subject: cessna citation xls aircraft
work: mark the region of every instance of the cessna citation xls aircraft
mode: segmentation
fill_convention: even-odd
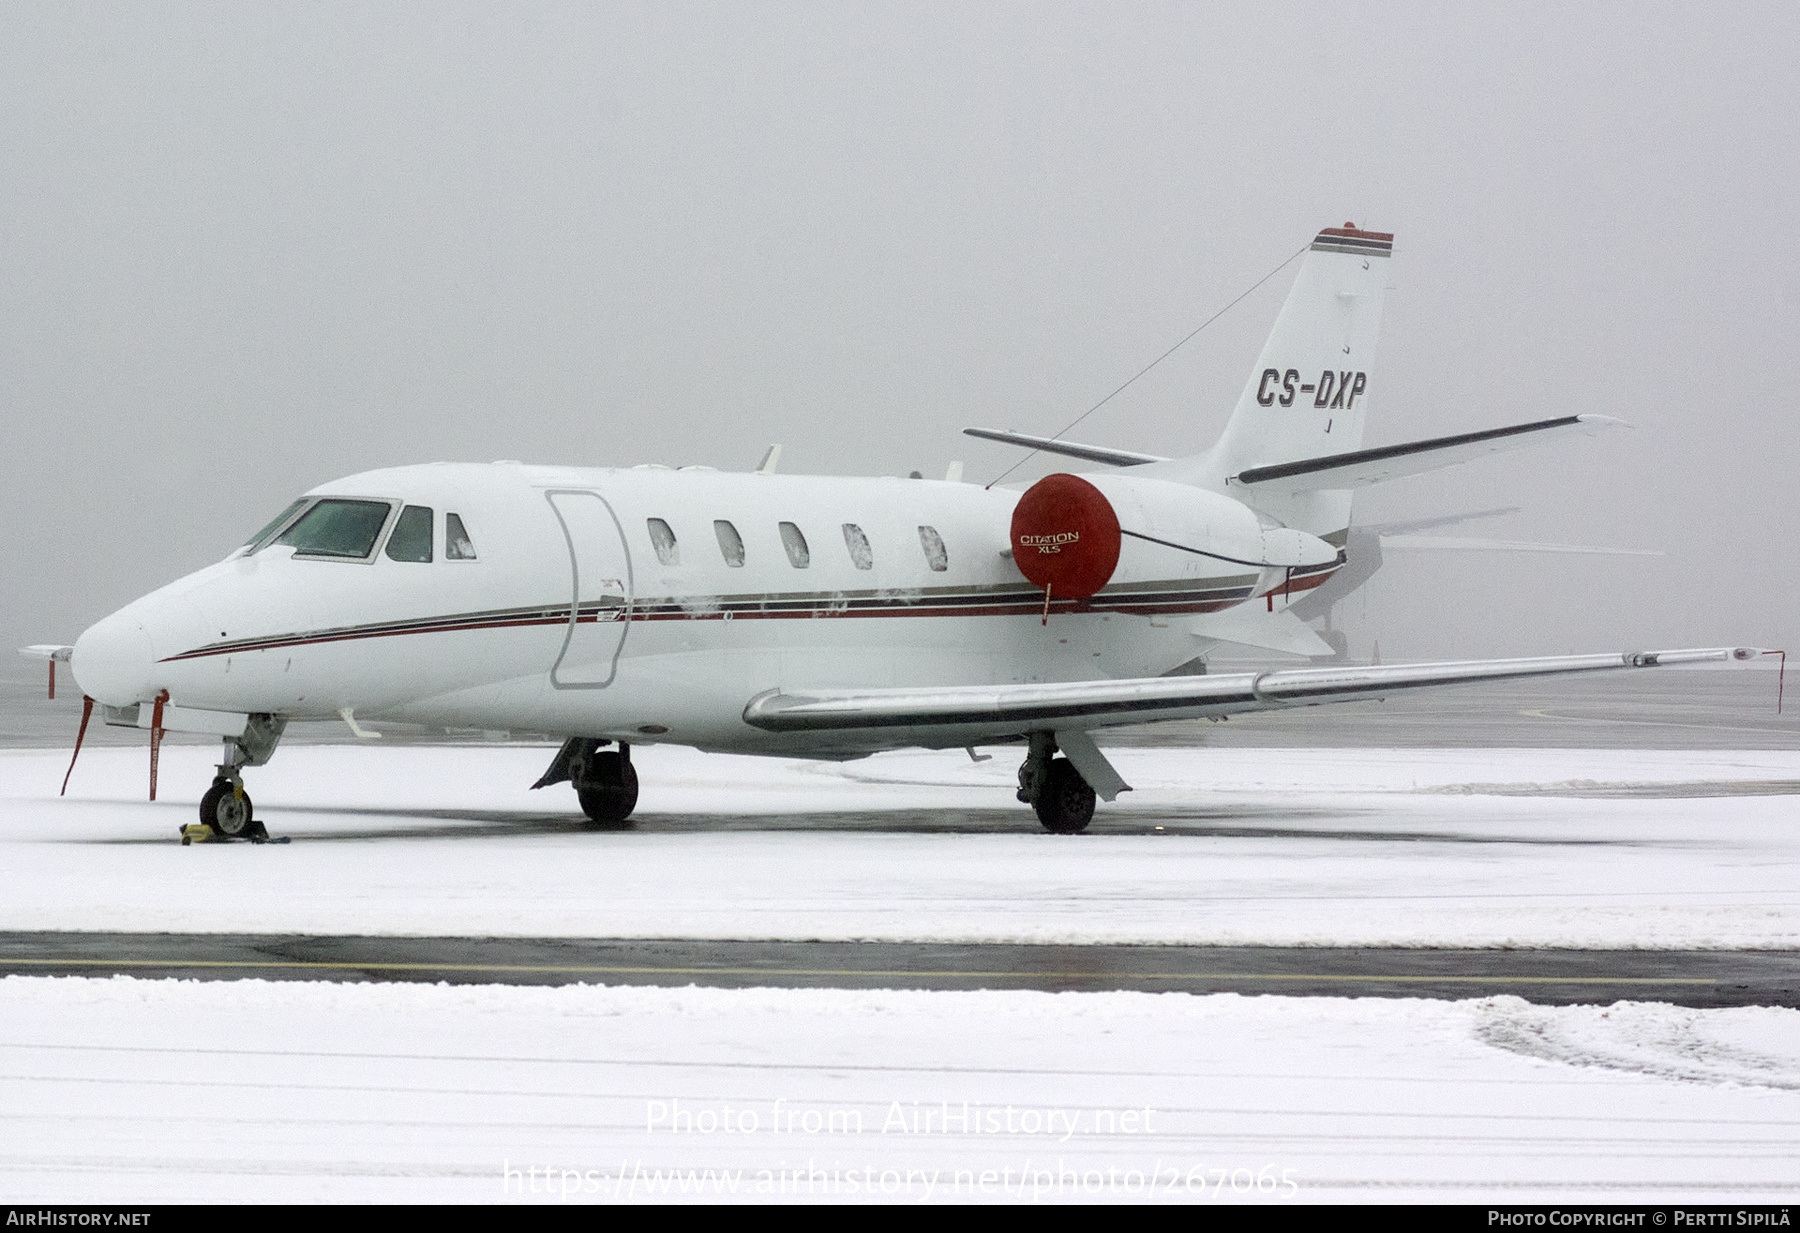
[[[1096,803],[1129,789],[1092,738],[1108,726],[1374,698],[1403,688],[1754,656],[1744,648],[1204,675],[1188,667],[1221,641],[1314,656],[1331,652],[1287,607],[1344,565],[1353,489],[1520,445],[1605,430],[1617,421],[1578,415],[1377,449],[1361,449],[1392,235],[1343,227],[1319,232],[1222,436],[1209,451],[1171,459],[979,429],[971,433],[1120,468],[1083,477],[1056,473],[1022,491],[918,480],[731,474],[699,469],[432,464],[366,472],[308,492],[227,559],[162,588],[94,624],[74,646],[26,649],[69,666],[105,721],[151,729],[153,799],[156,747],[163,730],[219,734],[225,751],[200,816],[220,836],[259,836],[241,771],[267,762],[290,720],[387,721],[552,733],[567,738],[537,786],[569,781],[595,824],[621,824],[639,793],[630,748],[646,741],[783,757],[850,759],[897,747],[1024,746],[1018,795],[1053,833],[1084,830]]]

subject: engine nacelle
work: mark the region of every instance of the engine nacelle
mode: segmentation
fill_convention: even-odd
[[[1023,493],[1013,513],[1010,541],[1016,564],[1027,579],[1061,598],[1086,598],[1111,582],[1127,583],[1239,577],[1256,570],[1255,594],[1280,586],[1290,568],[1328,564],[1338,559],[1338,549],[1318,537],[1280,525],[1242,503],[1217,493],[1167,481],[1111,473],[1084,477],[1054,473]]]
[[[1086,479],[1067,474],[1052,474],[1025,491],[1014,509],[1011,525],[1011,542],[1015,563],[1028,580],[1062,598],[1083,598],[1093,595],[1107,583],[1115,571],[1121,552],[1121,524],[1109,499]]]

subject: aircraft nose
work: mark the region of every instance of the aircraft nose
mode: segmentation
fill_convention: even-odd
[[[70,667],[83,693],[104,704],[124,706],[153,697],[151,679],[155,662],[151,640],[141,621],[127,611],[121,611],[95,624],[79,637],[72,652]]]

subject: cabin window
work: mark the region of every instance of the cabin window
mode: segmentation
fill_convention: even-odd
[[[860,570],[871,570],[873,565],[873,556],[869,540],[861,528],[855,524],[842,524],[842,530],[847,549],[853,565]]]
[[[809,568],[810,554],[806,539],[796,523],[784,521],[779,524],[780,533],[784,548],[793,567],[799,569]]]
[[[927,563],[931,571],[940,572],[947,570],[947,549],[939,533],[931,526],[918,526],[918,533]]]
[[[715,520],[714,524],[715,532],[724,561],[729,567],[742,567],[745,563],[745,554],[744,545],[740,535],[732,523],[725,520]]]
[[[648,518],[647,523],[648,533],[659,561],[666,566],[679,566],[679,550],[677,540],[670,526],[665,520],[658,518]]]
[[[405,507],[390,534],[385,551],[387,556],[395,561],[428,563],[433,560],[433,509],[409,505]]]
[[[325,499],[319,501],[274,542],[293,547],[297,555],[317,556],[361,560],[369,558],[392,507],[386,502],[361,500]]]
[[[476,551],[459,515],[455,513],[447,513],[445,530],[446,560],[475,560],[477,556]]]

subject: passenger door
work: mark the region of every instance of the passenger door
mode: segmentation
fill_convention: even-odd
[[[629,626],[633,591],[630,558],[620,525],[610,505],[597,493],[586,491],[551,491],[546,495],[560,523],[568,547],[571,570],[571,611],[566,636],[550,675],[551,684],[557,689],[589,689],[609,687],[616,677],[618,661]]]

